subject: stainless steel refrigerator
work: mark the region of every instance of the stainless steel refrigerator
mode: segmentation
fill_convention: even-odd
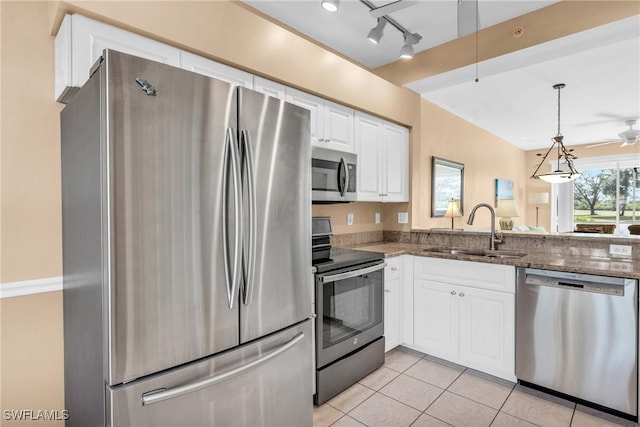
[[[310,204],[310,136],[308,111],[277,99],[192,72],[107,50],[88,81],[61,112],[65,368],[65,405],[69,412],[68,426],[312,426],[312,405]]]

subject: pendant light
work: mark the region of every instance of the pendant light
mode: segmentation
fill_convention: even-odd
[[[572,153],[573,149],[567,150],[563,143],[563,136],[560,130],[560,90],[567,85],[560,83],[553,86],[558,92],[558,126],[557,135],[551,139],[553,142],[551,146],[543,156],[541,161],[537,166],[531,178],[538,179],[551,183],[561,183],[573,181],[583,174],[576,170],[572,160],[576,158]],[[549,154],[555,147],[557,151],[557,166],[555,171],[547,173],[538,173],[540,168],[545,162]],[[566,163],[567,170],[560,170],[560,162]]]

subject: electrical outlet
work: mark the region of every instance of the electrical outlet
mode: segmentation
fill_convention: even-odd
[[[348,213],[347,216],[347,225],[352,226],[354,222],[354,214],[352,213]]]
[[[408,224],[408,213],[406,212],[398,212],[398,223],[401,224]]]
[[[632,256],[632,246],[628,245],[622,245],[610,244],[610,249],[609,251],[611,255],[630,256]]]
[[[376,212],[374,216],[375,220],[374,218],[375,224],[379,224],[381,221],[381,217],[379,212]]]

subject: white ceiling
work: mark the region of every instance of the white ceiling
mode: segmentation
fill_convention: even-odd
[[[566,83],[561,95],[561,128],[567,146],[616,138],[619,133],[627,129],[624,120],[640,118],[640,15],[480,63],[478,67],[480,82],[474,83],[475,66],[466,67],[407,84],[409,88],[421,94],[425,98],[525,150],[549,147],[557,128],[557,92],[551,87],[556,83]],[[402,43],[400,32],[388,25],[380,45],[371,44],[365,36],[375,23],[366,6],[357,0],[342,0],[338,14],[328,13],[321,8],[319,0],[247,0],[247,4],[370,69],[395,61]],[[417,53],[455,38],[457,29],[456,10],[457,0],[415,1],[411,7],[395,12],[390,16],[410,31],[420,33],[424,38],[415,48]],[[479,0],[480,20],[483,28],[549,5],[555,1]],[[372,1],[373,5],[380,6],[392,1]]]

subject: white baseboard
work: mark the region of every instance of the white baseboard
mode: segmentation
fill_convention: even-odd
[[[54,277],[21,281],[2,283],[0,285],[0,299],[49,292],[63,290],[63,279],[61,275],[57,277]]]

